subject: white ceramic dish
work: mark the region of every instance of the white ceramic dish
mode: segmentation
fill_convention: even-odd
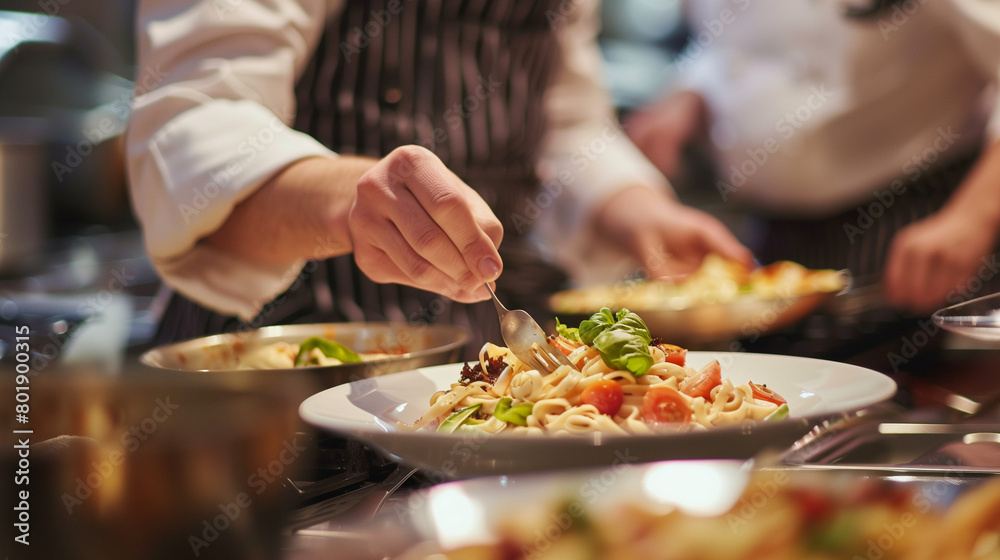
[[[884,374],[848,364],[798,357],[743,353],[689,352],[687,361],[697,368],[717,358],[723,366],[723,375],[740,384],[750,380],[765,384],[787,398],[792,417],[782,422],[738,425],[700,431],[629,436],[594,435],[577,437],[558,436],[538,438],[398,431],[395,423],[416,421],[428,407],[431,395],[457,381],[462,364],[436,366],[357,381],[320,392],[303,402],[298,412],[305,421],[319,428],[364,440],[414,466],[439,473],[442,478],[602,466],[624,463],[677,459],[748,458],[767,448],[784,448],[808,431],[818,418],[863,408],[892,397],[897,385]]]

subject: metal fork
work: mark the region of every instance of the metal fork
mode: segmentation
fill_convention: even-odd
[[[524,310],[509,310],[500,302],[492,288],[486,284],[491,294],[498,313],[502,336],[507,346],[518,359],[530,368],[544,372],[552,372],[561,365],[566,365],[577,370],[575,365],[567,359],[563,353],[550,345],[548,338],[536,321]]]

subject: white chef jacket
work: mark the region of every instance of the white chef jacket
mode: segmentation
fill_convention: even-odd
[[[981,144],[989,121],[989,138],[996,138],[1000,121],[990,84],[995,84],[1000,66],[1000,2],[989,0],[909,0],[877,16],[859,20],[844,17],[847,0],[695,0],[685,5],[695,40],[678,61],[682,70],[681,87],[701,92],[709,105],[712,143],[718,157],[720,181],[715,185],[724,201],[741,200],[761,209],[804,216],[836,213],[865,200],[895,180],[914,181],[932,165],[967,155]],[[849,0],[858,6],[869,0]]]
[[[294,86],[319,40],[328,17],[337,17],[343,0],[141,0],[138,16],[139,46],[137,90],[126,144],[133,206],[144,231],[147,250],[163,281],[194,301],[216,311],[249,319],[293,282],[303,261],[266,265],[223,252],[199,241],[222,225],[236,205],[282,168],[305,157],[338,157],[314,139],[288,127],[295,114]],[[526,217],[562,235],[563,252],[576,249],[570,239],[581,239],[582,217],[616,191],[635,184],[669,189],[665,179],[617,129],[610,102],[600,82],[600,56],[594,40],[598,26],[597,0],[574,0],[565,14],[553,14],[552,20],[563,49],[561,65],[545,101],[551,124],[538,170],[543,177],[570,179],[549,190],[565,190],[548,209],[549,217]]]

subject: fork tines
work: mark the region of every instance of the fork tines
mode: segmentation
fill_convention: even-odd
[[[577,369],[562,353],[556,350],[546,349],[537,343],[533,343],[530,350],[530,354],[540,367],[535,368],[541,371],[553,372],[562,365],[566,365],[574,369]]]

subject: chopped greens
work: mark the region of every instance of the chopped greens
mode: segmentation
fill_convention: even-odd
[[[569,327],[566,325],[561,323],[557,317],[555,320],[557,333],[568,340],[576,342],[582,342],[579,332],[579,328],[575,327]]]
[[[353,363],[362,361],[361,357],[351,349],[338,342],[319,337],[310,337],[303,342],[299,347],[299,351],[295,358],[294,365],[298,367],[309,365],[318,365],[318,360],[314,358],[310,359],[309,356],[312,350],[317,348],[327,357],[336,359],[344,363]]]
[[[460,410],[454,413],[441,423],[437,430],[440,433],[453,433],[477,411],[481,408],[482,404],[479,403]]]
[[[789,413],[789,409],[787,403],[783,403],[775,410],[766,416],[764,417],[762,421],[774,421],[781,420],[787,417]]]
[[[502,397],[495,407],[493,415],[497,418],[505,422],[515,424],[521,426],[527,426],[526,418],[532,413],[533,403],[527,402],[512,406],[512,397]]]

